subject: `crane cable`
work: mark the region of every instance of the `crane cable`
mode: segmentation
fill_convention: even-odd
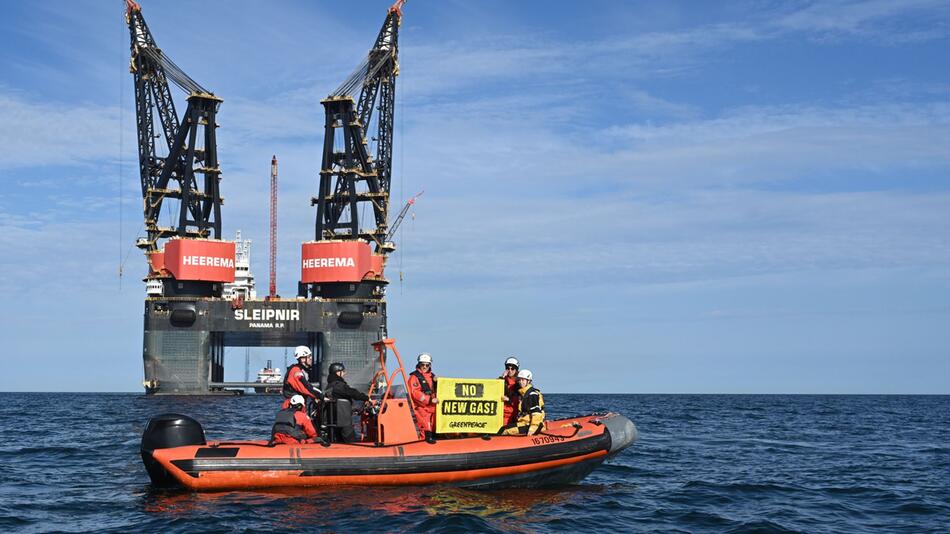
[[[119,119],[118,182],[118,263],[118,288],[121,293],[122,289],[123,265],[123,211],[122,207],[123,201],[123,163],[124,141],[123,127],[124,123],[124,98],[123,100],[125,72],[123,72],[125,65],[125,57],[123,47],[119,46],[120,56],[119,81]],[[125,33],[120,25],[120,42],[124,41]]]
[[[123,226],[124,222],[124,212],[123,208],[124,198],[124,130],[125,118],[124,89],[124,82],[127,71],[127,65],[124,52],[120,55],[119,82],[119,129],[118,172],[118,190],[117,195],[118,205],[118,285],[121,293],[125,266],[132,251],[135,247],[135,241],[129,244],[128,249],[123,248],[124,238]],[[120,42],[125,43],[125,27],[120,25]],[[137,233],[136,242],[145,225],[144,220]]]
[[[405,143],[404,132],[405,120],[403,116],[404,114],[405,99],[404,94],[406,88],[404,83],[403,89],[397,94],[397,106],[400,112],[396,114],[396,118],[399,122],[399,146],[400,154],[399,158],[400,162],[400,181],[400,203],[404,203],[404,164],[405,160],[404,153]],[[400,228],[399,235],[399,272],[400,294],[403,295],[403,286],[404,278],[403,261],[405,252],[404,248],[404,234]]]

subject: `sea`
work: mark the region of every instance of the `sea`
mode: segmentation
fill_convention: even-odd
[[[575,485],[550,489],[481,491],[442,487],[392,488],[341,487],[287,491],[272,490],[208,493],[152,489],[138,453],[141,433],[149,416],[169,412],[189,414],[201,422],[209,439],[262,439],[267,437],[280,400],[272,396],[204,397],[147,397],[141,394],[0,393],[0,532],[474,532],[730,532],[950,532],[950,396],[547,394],[546,401],[549,418],[611,410],[628,416],[639,427],[639,441]]]

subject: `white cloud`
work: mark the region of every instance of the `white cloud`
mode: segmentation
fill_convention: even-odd
[[[651,115],[666,116],[681,119],[691,118],[700,114],[697,106],[687,104],[674,102],[658,97],[640,89],[630,89],[625,93],[626,98],[632,103],[635,108],[643,114]]]
[[[739,277],[773,273],[835,269],[894,268],[912,266],[950,267],[950,237],[939,231],[942,215],[950,204],[950,194],[898,194],[891,192],[822,194],[735,191],[686,194],[671,202],[620,196],[568,199],[494,199],[490,202],[426,198],[438,204],[418,207],[420,216],[409,237],[410,249],[404,263],[420,277],[463,286],[493,284],[529,287],[568,283],[623,286]]]
[[[774,24],[779,28],[789,31],[798,31],[816,34],[824,38],[856,37],[895,43],[936,39],[947,36],[947,27],[935,24],[923,29],[918,25],[911,30],[911,25],[903,24],[905,17],[918,17],[918,20],[931,23],[938,20],[946,21],[950,13],[947,3],[939,0],[909,0],[898,2],[883,0],[864,1],[831,1],[810,3],[801,9],[793,11],[779,18]]]
[[[823,290],[873,272],[847,296],[899,288],[915,272],[939,273],[919,285],[930,295],[944,290],[950,259],[950,238],[944,230],[950,197],[938,177],[949,169],[950,111],[946,88],[928,79],[853,80],[844,86],[862,88],[843,96],[839,85],[799,103],[733,107],[665,84],[700,81],[731,50],[768,41],[846,38],[861,42],[941,36],[945,9],[932,3],[848,3],[766,9],[735,20],[637,33],[555,35],[465,23],[451,41],[436,42],[423,31],[403,34],[393,206],[401,187],[409,194],[427,189],[399,238],[400,249],[389,265],[395,326],[417,344],[443,341],[462,370],[484,355],[453,352],[460,332],[497,331],[486,352],[510,350],[550,354],[548,384],[555,384],[555,362],[568,362],[596,336],[608,359],[626,364],[631,302],[637,301],[636,321],[666,322],[669,331],[637,339],[641,364],[660,354],[679,364],[717,350],[749,359],[749,318],[801,315],[819,323],[844,310],[873,311],[814,295],[797,304],[775,305],[757,297],[763,286],[782,289],[778,295],[813,292],[817,282],[832,279]],[[69,313],[88,322],[76,336],[92,335],[78,352],[99,352],[94,334],[117,324],[125,326],[108,352],[125,362],[140,349],[141,254],[130,246],[140,222],[130,75],[113,71],[127,52],[119,43],[119,16],[105,33],[98,13],[85,13],[70,35],[99,32],[92,41],[56,39],[68,16],[37,28],[65,65],[26,57],[12,57],[20,87],[0,89],[0,168],[6,176],[0,208],[0,293],[29,295],[22,312],[43,319]],[[224,97],[219,134],[223,180],[225,238],[238,228],[255,240],[253,262],[259,281],[266,280],[267,171],[271,153],[281,158],[280,278],[282,293],[295,292],[300,242],[312,238],[314,211],[308,200],[316,189],[323,121],[320,98],[345,75],[368,46],[378,20],[334,19],[335,8],[288,5],[263,22],[259,4],[223,10],[211,42],[167,4],[147,12],[158,39],[184,68]],[[124,117],[125,242],[117,243],[114,177],[96,174],[118,157],[119,117]],[[436,321],[447,295],[464,300],[468,312]],[[685,337],[703,332],[681,318],[716,321],[704,343]],[[43,100],[51,80],[84,94]],[[113,302],[118,263],[128,252],[121,303]],[[87,101],[89,94],[110,95],[121,73],[125,99],[113,107],[107,96]],[[584,331],[566,345],[549,334],[579,327]],[[902,33],[907,17],[929,17],[933,22]],[[190,52],[214,48],[213,61],[195,70],[199,57]],[[400,265],[411,300],[395,297]],[[722,342],[720,325],[731,320],[733,346]],[[682,376],[659,376],[667,388],[683,387]],[[793,328],[766,343],[802,339]],[[138,382],[141,365],[133,358],[130,385]],[[125,315],[126,323],[101,320],[102,313]],[[28,347],[36,337],[19,334],[19,346]],[[856,354],[868,348],[865,341],[849,344]],[[653,305],[675,292],[664,311]],[[564,375],[558,387],[579,387]]]
[[[46,103],[34,102],[6,92],[0,94],[0,142],[0,168],[33,167],[52,165],[96,162],[118,156],[119,134],[118,127],[120,114],[117,108],[106,106],[87,106],[63,103]],[[125,142],[135,142],[133,137]]]
[[[618,140],[625,139],[629,147],[614,154],[642,181],[653,184],[683,181],[697,185],[768,183],[781,180],[812,179],[835,172],[860,172],[874,177],[886,169],[931,170],[950,165],[950,156],[945,149],[950,133],[950,103],[938,101],[918,104],[887,104],[850,107],[798,107],[794,106],[743,108],[713,119],[681,122],[664,125],[635,124],[609,129],[608,134]],[[893,173],[894,183],[900,183],[902,171]]]

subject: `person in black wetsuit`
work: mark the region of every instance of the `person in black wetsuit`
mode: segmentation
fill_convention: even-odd
[[[326,393],[331,399],[336,400],[345,399],[351,402],[358,401],[368,402],[370,400],[367,394],[349,386],[344,379],[346,372],[345,366],[341,363],[333,363],[329,366]],[[357,437],[352,425],[351,417],[346,417],[344,421],[340,421],[338,416],[339,431],[341,440],[347,443],[357,441]]]

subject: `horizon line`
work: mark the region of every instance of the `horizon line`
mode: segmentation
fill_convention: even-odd
[[[802,393],[772,392],[768,393],[754,392],[628,392],[621,393],[615,392],[546,392],[547,395],[693,395],[739,395],[750,396],[754,395],[767,396],[816,396],[820,395],[829,396],[950,396],[950,392],[944,393],[835,393],[820,392]],[[230,395],[220,393],[194,394],[185,393],[177,394],[171,393],[150,395],[140,391],[16,391],[0,390],[0,394],[119,394],[136,394],[148,397],[197,397],[201,396],[212,397],[277,397],[281,395],[266,395],[237,393]]]

